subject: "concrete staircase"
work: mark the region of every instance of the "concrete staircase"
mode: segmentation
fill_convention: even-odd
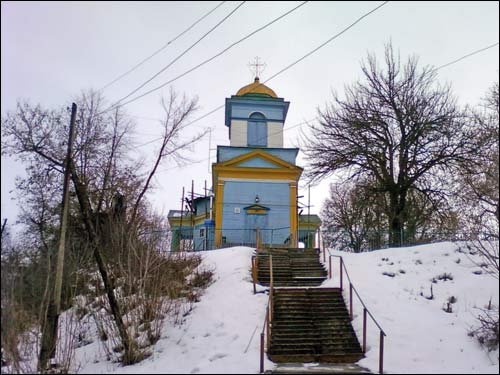
[[[326,278],[327,272],[319,260],[319,251],[316,249],[291,249],[261,249],[257,251],[258,267],[257,279],[261,285],[269,286],[270,279],[269,256],[272,255],[273,267],[273,279],[275,287],[292,286],[319,286]]]
[[[364,356],[355,333],[352,327],[350,318],[342,296],[342,291],[338,288],[316,288],[327,278],[327,272],[320,262],[318,249],[258,249],[257,254],[257,280],[262,285],[269,286],[270,281],[269,256],[272,254],[274,291],[272,305],[274,306],[271,327],[271,341],[268,356],[274,362],[283,364],[317,362],[335,364],[353,364]],[[353,365],[352,369],[356,372],[359,367]]]
[[[274,313],[272,323],[271,346],[268,354],[270,359],[275,362],[296,362],[349,363],[356,362],[363,357],[360,345],[351,325],[350,318],[342,297],[341,289],[333,288],[279,288],[274,290],[273,302],[274,306]]]

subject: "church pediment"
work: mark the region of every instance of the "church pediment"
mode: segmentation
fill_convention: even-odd
[[[303,169],[268,153],[263,150],[255,150],[250,152],[225,161],[221,163],[215,164],[218,169],[231,167],[234,168],[262,168],[283,169],[291,171],[298,171]]]
[[[270,162],[270,161],[258,156],[241,162],[233,166],[239,167],[256,168],[278,168],[282,167],[280,166],[275,163]]]

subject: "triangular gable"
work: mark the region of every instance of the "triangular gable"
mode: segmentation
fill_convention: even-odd
[[[258,156],[252,158],[241,162],[234,166],[240,167],[261,168],[281,168],[281,166],[271,162]]]
[[[217,167],[240,167],[244,168],[246,167],[269,168],[289,169],[290,170],[302,170],[302,168],[298,167],[264,151],[259,149],[260,150],[254,150],[250,152],[225,161],[221,163],[216,163]]]

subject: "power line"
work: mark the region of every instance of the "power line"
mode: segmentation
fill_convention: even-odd
[[[260,139],[256,140],[259,141],[270,136],[278,134],[292,129],[308,123],[310,122],[318,119],[318,117],[316,117],[310,120],[304,121],[303,121],[287,128],[270,134],[260,138]],[[188,163],[181,166],[184,167],[191,165],[196,164],[207,161],[211,159],[211,157],[210,157],[203,159],[189,163]],[[159,172],[165,172],[167,171],[182,168],[179,166],[174,166],[176,167],[172,167],[158,171]],[[148,143],[148,144],[158,140],[157,138],[156,140],[149,142]],[[141,147],[145,145],[144,143],[143,145],[138,146],[136,147]]]
[[[385,0],[385,2],[359,18],[353,23],[339,33],[330,38],[325,42],[316,48],[297,60],[281,70],[259,85],[259,86],[264,84],[295,65],[299,62],[303,60],[339,36],[352,27],[364,18],[389,2]],[[478,50],[452,61],[446,64],[442,65],[435,69],[436,70],[443,68],[458,62],[466,58],[491,48],[499,44],[498,42],[496,43]],[[198,118],[185,125],[187,126],[199,121],[208,116],[223,108],[225,105],[221,105]],[[153,143],[163,138],[158,138],[136,147],[141,147]],[[304,123],[300,123],[282,131],[286,131],[303,124]],[[201,160],[196,163],[208,160],[208,159]],[[164,84],[166,85],[172,81],[170,81]],[[176,168],[170,168],[166,170],[175,169]],[[183,75],[174,79],[174,80],[181,77]],[[147,94],[148,93],[141,95],[141,97]],[[139,96],[133,100],[140,98]],[[305,3],[303,3],[298,6],[301,6]],[[190,71],[187,71],[184,75]],[[310,121],[317,119],[317,118],[311,120]],[[295,7],[292,11],[296,9]]]
[[[255,87],[259,87],[270,80],[281,74],[295,65],[317,51],[332,41],[340,36],[355,25],[368,16],[373,13],[380,8],[388,3],[390,1],[386,1],[381,4],[370,11],[366,13],[360,17],[347,27],[340,32],[336,34],[323,43],[300,58],[287,66],[257,86]],[[186,126],[190,125],[210,115],[223,108],[225,105],[223,104],[205,114],[198,118],[186,124]],[[158,89],[169,83],[173,81],[172,80],[163,85],[131,100],[131,101],[122,104],[125,105],[146,95],[154,90]],[[154,142],[163,138],[159,138],[138,146],[140,147]],[[291,12],[299,7],[296,7],[289,12]],[[305,2],[299,5],[300,6],[305,5]],[[179,76],[173,80],[181,77]],[[285,13],[281,18],[282,17],[287,14]]]
[[[333,36],[323,43],[311,51],[294,62],[272,76],[262,83],[263,84],[269,81],[298,63],[314,53],[332,41],[340,36],[358,23],[362,20],[376,11],[380,8],[387,4],[390,1],[386,1],[381,4],[367,13],[360,17],[354,22],[340,32]]]
[[[463,56],[453,61],[440,66],[434,69],[436,71],[442,68],[449,66],[462,60],[466,58],[494,47],[500,44],[499,43],[498,41],[497,43],[490,45]]]
[[[434,69],[436,71],[442,68],[449,66],[462,60],[466,58],[474,55],[499,45],[499,42],[488,46],[475,51],[450,62],[440,66]],[[188,126],[208,116],[224,107],[224,105],[221,105],[213,110],[185,125]],[[142,144],[136,147],[142,147],[146,145],[150,144],[162,139],[163,138],[157,138],[146,143]],[[137,116],[132,116],[132,117],[148,119],[149,120],[157,120],[161,121],[161,119],[148,118]],[[289,128],[282,130],[285,131],[289,130],[299,125],[296,125]],[[272,79],[278,74],[284,71],[283,70],[273,76]],[[309,121],[313,121],[318,118],[313,119]],[[205,159],[204,162],[209,159]],[[294,65],[290,65],[290,67]],[[266,82],[270,80],[268,79]]]
[[[130,73],[135,70],[140,66],[155,56],[183,35],[189,31],[200,22],[207,17],[222,5],[226,2],[224,0],[214,8],[200,18],[196,21],[190,26],[165,44],[160,48],[152,54],[144,59],[133,67],[110,82],[108,83],[98,90],[100,92],[102,91]]]
[[[385,0],[385,2],[373,9],[369,12],[360,17],[354,22],[340,32],[330,38],[325,42],[320,45],[297,60],[273,75],[265,81],[261,83],[255,87],[259,87],[268,82],[272,79],[281,74],[292,67],[312,54],[316,52],[327,44],[334,40],[358,23],[363,19],[371,14],[389,2]],[[198,118],[185,125],[187,126],[204,118],[223,108],[225,105],[223,104]],[[154,90],[161,88],[163,85],[157,88],[152,90],[125,103],[123,105],[127,104],[134,100],[138,99],[143,96],[146,95]],[[172,80],[164,84],[165,85],[173,81]],[[298,6],[305,5],[303,3]]]
[[[266,24],[259,28],[237,41],[233,43],[218,53],[211,57],[205,60],[199,64],[189,69],[183,73],[168,81],[159,86],[152,89],[124,103],[119,104],[120,106],[124,106],[139,99],[156,91],[186,75],[196,70],[202,66],[210,62],[216,58],[220,56],[229,50],[233,47],[242,42],[273,24],[291,13],[307,3],[309,1],[305,1]],[[125,98],[119,99],[119,101],[109,108],[105,110],[100,113],[101,114],[107,111],[114,109],[115,106],[119,106],[117,104]]]
[[[194,43],[185,50],[179,55],[175,58],[167,65],[131,92],[117,101],[110,107],[102,112],[100,113],[106,112],[120,106],[120,102],[126,99],[138,91],[146,85],[172,65],[193,48],[207,36],[211,33],[225,21],[241,7],[246,1],[243,1],[238,5],[227,15],[207,32]]]

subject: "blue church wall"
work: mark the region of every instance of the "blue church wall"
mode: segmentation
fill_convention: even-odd
[[[261,113],[265,116],[266,120],[271,121],[283,122],[283,110],[282,106],[278,107],[272,107],[267,105],[257,104],[246,104],[234,103],[232,110],[232,119],[249,119],[250,115],[256,112]]]
[[[221,146],[217,146],[217,161],[218,163],[226,161],[236,157],[260,148],[241,147]],[[297,156],[299,149],[297,148],[266,148],[265,151],[270,154],[283,160],[291,164],[295,165]]]
[[[226,243],[255,243],[255,228],[258,226],[261,231],[263,243],[271,243],[279,244],[284,243],[289,234],[290,221],[289,190],[290,189],[288,183],[284,183],[237,181],[226,181],[224,187],[223,216],[222,221],[223,235]],[[268,209],[265,214],[251,214],[245,211],[245,207],[256,204],[255,199],[257,195],[260,198],[258,204]]]
[[[210,198],[208,197],[201,197],[195,199],[195,211],[196,215],[204,214],[209,212],[210,210]]]
[[[275,121],[284,123],[285,121],[289,105],[289,103],[280,98],[272,99],[263,99],[255,100],[244,98],[233,97],[226,99],[226,106],[225,125],[230,126],[231,119],[248,119],[252,113],[259,112],[263,114],[268,121]]]

